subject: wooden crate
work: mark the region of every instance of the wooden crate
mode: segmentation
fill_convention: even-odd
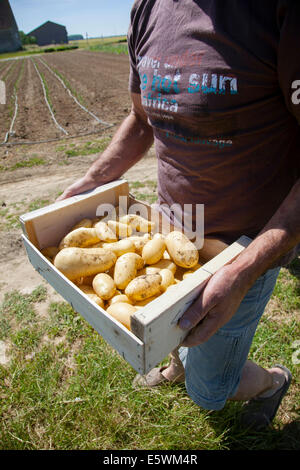
[[[65,276],[39,251],[48,246],[57,245],[64,235],[81,219],[85,217],[95,218],[98,204],[110,204],[117,206],[121,195],[130,207],[137,202],[129,193],[128,183],[124,180],[119,180],[100,187],[90,192],[64,200],[26,214],[20,217],[23,233],[22,238],[30,262],[37,271],[72,307],[76,312],[80,313],[93,328],[138,372],[144,374],[154,367],[182,342],[186,333],[178,327],[177,323],[182,314],[199,294],[210,277],[220,268],[234,259],[252,241],[245,235],[229,246],[217,240],[205,240],[204,245],[200,252],[200,263],[203,263],[202,267],[178,284],[176,288],[166,292],[144,307],[139,309],[132,317],[130,331],[87,297],[78,287]],[[158,230],[161,230],[161,217],[154,213],[149,205],[142,203],[151,216],[156,218]]]

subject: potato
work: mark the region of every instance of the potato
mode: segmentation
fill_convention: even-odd
[[[171,258],[167,250],[166,249],[163,255],[163,259],[167,259],[170,260]]]
[[[182,279],[186,279],[186,277],[187,277],[191,274],[192,274],[201,267],[201,265],[197,263],[193,268],[189,270],[184,272],[182,276]]]
[[[124,254],[130,252],[135,252],[135,245],[133,241],[129,239],[125,238],[127,239],[123,239],[116,242],[108,243],[103,243],[102,246],[104,249],[108,249],[112,251],[116,254],[117,258]]]
[[[172,271],[168,269],[161,269],[159,273],[162,279],[161,284],[161,288],[162,292],[165,292],[170,285],[174,284],[174,275]]]
[[[130,299],[124,294],[119,293],[115,295],[108,301],[109,305],[111,305],[115,303],[120,302],[131,303]]]
[[[108,226],[118,237],[123,238],[128,237],[132,235],[132,228],[130,225],[116,221],[112,220],[109,220],[107,223]]]
[[[92,284],[93,288],[97,295],[103,299],[104,300],[108,300],[113,297],[116,291],[116,286],[113,279],[107,274],[105,273],[98,273],[94,278]]]
[[[91,245],[98,243],[100,240],[95,229],[93,228],[88,228],[82,227],[73,230],[67,234],[61,241],[59,245],[59,250],[69,247],[76,247],[85,248]]]
[[[116,235],[108,226],[105,222],[99,221],[94,225],[94,229],[96,230],[97,235],[99,239],[98,241],[111,242],[119,241]]]
[[[136,253],[140,254],[141,256],[143,248],[147,242],[151,239],[151,237],[149,233],[147,233],[142,236],[132,236],[127,238],[127,240],[130,240],[134,242],[135,248]]]
[[[162,238],[155,238],[153,239],[148,241],[143,248],[142,253],[142,257],[144,260],[145,264],[151,264],[151,265],[156,263],[161,259],[166,248],[166,244]]]
[[[70,231],[74,230],[78,228],[84,227],[85,228],[91,228],[92,226],[92,220],[88,218],[84,218],[74,225]]]
[[[93,275],[89,276],[81,277],[79,278],[74,280],[73,282],[80,287],[82,285],[87,285],[92,286],[92,282],[95,276],[96,275]]]
[[[79,288],[92,300],[99,306],[103,308],[104,308],[104,302],[102,298],[101,298],[97,295],[92,287],[92,286],[82,284]]]
[[[140,301],[153,296],[161,292],[161,286],[162,278],[158,272],[153,274],[148,274],[136,277],[131,281],[129,283],[125,289],[125,293],[130,300],[134,301]]]
[[[143,300],[134,302],[134,306],[137,308],[142,308],[142,307],[147,305],[151,302],[157,298],[161,295],[161,291],[160,293],[151,297],[147,298]]]
[[[69,280],[75,280],[81,277],[90,276],[107,271],[116,261],[117,257],[113,252],[102,248],[87,248],[69,247],[61,250],[56,256],[54,260],[54,264],[58,270],[60,270]]]
[[[198,263],[199,255],[198,251],[195,246],[182,232],[176,231],[172,231],[166,236],[165,240],[168,252],[174,262],[179,266],[186,268],[191,268]]]
[[[107,308],[106,311],[109,314],[121,323],[128,329],[130,330],[130,317],[138,310],[134,306],[128,303],[124,302],[116,302],[118,303],[114,303]]]
[[[165,238],[166,237],[162,234],[158,232],[153,235],[153,239],[160,239],[164,240]]]
[[[158,263],[153,264],[150,266],[146,266],[138,273],[139,275],[144,274],[158,273],[163,269],[169,269],[175,275],[177,268],[176,264],[172,261],[167,259],[162,259],[157,262]]]
[[[198,263],[197,264],[193,266],[193,268],[189,269],[194,272],[200,268],[201,268],[202,264]]]
[[[127,215],[120,217],[119,221],[126,224],[130,225],[133,229],[139,232],[150,232],[154,230],[155,228],[155,222],[152,222],[147,220],[141,216],[134,214],[127,214]]]
[[[100,241],[100,242],[94,244],[89,246],[89,248],[102,248],[105,242]]]
[[[118,289],[125,289],[129,282],[136,277],[137,270],[142,268],[144,264],[142,257],[135,253],[125,253],[118,258],[115,264],[114,273],[114,280],[116,285]]]
[[[91,220],[92,224],[92,228],[93,227],[101,220],[101,217],[96,217]]]
[[[107,270],[106,271],[107,275],[108,273],[113,279],[114,277],[114,268],[115,268],[114,264]]]
[[[50,247],[43,248],[41,251],[42,254],[49,259],[52,260],[56,255],[59,251],[59,248],[55,246],[48,246]]]
[[[137,276],[140,276],[148,274],[152,274],[159,273],[160,271],[160,269],[154,266],[149,265],[151,266],[146,266],[140,270],[137,271]]]

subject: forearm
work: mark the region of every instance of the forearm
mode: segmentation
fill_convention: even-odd
[[[300,241],[300,181],[299,179],[286,198],[273,216],[253,241],[242,253],[232,265],[240,273],[245,279],[251,286],[255,280],[267,270],[273,267],[277,261],[297,245]]]
[[[121,176],[138,161],[147,151],[153,143],[153,133],[152,128],[133,111],[123,122],[117,131],[108,147],[91,166],[87,172],[86,178],[92,180],[97,185],[104,184],[110,181],[117,179]]]
[[[240,254],[236,260],[220,269],[210,279],[198,298],[184,314],[181,318],[179,326],[190,331],[186,339],[182,344],[189,347],[197,345],[206,341],[220,328],[230,320],[237,310],[242,300],[250,288],[261,275],[270,268],[283,256],[300,242],[300,182],[299,180],[274,215],[249,246]]]
[[[59,201],[75,195],[82,193],[119,178],[143,156],[153,143],[153,131],[147,120],[147,116],[142,106],[140,95],[131,93],[132,107],[130,114],[123,122],[115,134],[111,142],[107,148],[97,159],[88,170],[85,175],[66,188],[62,194],[56,199]]]

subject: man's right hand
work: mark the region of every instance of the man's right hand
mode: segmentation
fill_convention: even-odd
[[[91,178],[86,175],[85,176],[77,180],[64,190],[64,191],[56,200],[56,201],[60,201],[73,196],[76,195],[80,194],[86,191],[93,189],[99,185]]]

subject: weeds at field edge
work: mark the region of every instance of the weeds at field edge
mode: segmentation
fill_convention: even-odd
[[[292,316],[298,309],[297,302],[285,302],[280,298],[283,313],[288,307],[291,319],[282,324],[269,312],[258,328],[250,355],[266,368],[276,362],[284,363],[292,370],[294,377],[290,392],[285,398],[272,428],[262,433],[245,433],[240,430],[237,423],[242,404],[230,402],[221,412],[210,412],[199,408],[191,401],[182,385],[172,386],[167,384],[152,390],[132,388],[133,370],[66,302],[50,302],[47,315],[40,315],[40,307],[47,297],[46,287],[39,286],[29,294],[22,294],[17,291],[7,294],[0,310],[0,343],[7,345],[10,362],[4,366],[0,366],[0,449],[55,449],[59,450],[88,449],[205,450],[299,450],[300,423],[297,408],[299,404],[299,365],[293,364],[291,342],[299,337],[299,325]],[[290,283],[290,297],[296,292],[295,277],[283,269],[284,283]],[[274,299],[280,293],[280,285],[278,292],[274,292]]]

